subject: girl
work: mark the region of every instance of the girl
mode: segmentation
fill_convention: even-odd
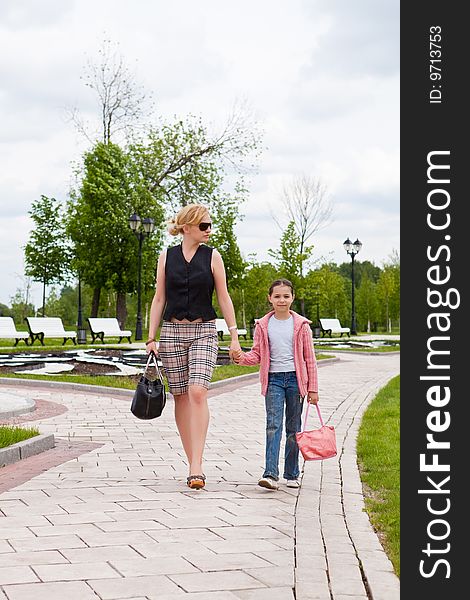
[[[233,357],[238,364],[249,365],[260,364],[260,378],[262,393],[265,397],[266,413],[266,463],[264,473],[258,484],[262,487],[274,490],[279,489],[279,456],[285,405],[286,418],[285,423],[286,434],[284,471],[287,487],[299,488],[299,467],[298,462],[299,452],[295,435],[301,428],[301,418],[304,395],[310,403],[316,404],[318,400],[317,367],[313,345],[313,341],[308,319],[290,310],[295,297],[292,283],[286,279],[278,279],[270,286],[268,300],[274,309],[258,321],[255,330],[253,347],[250,352],[245,353],[241,351]]]
[[[147,353],[153,351],[157,354],[156,333],[163,313],[163,321],[158,348],[158,354],[162,362],[168,382],[169,388],[175,399],[175,419],[189,466],[188,486],[193,489],[199,489],[206,485],[202,467],[203,454],[209,420],[207,391],[217,359],[218,343],[215,323],[216,313],[212,305],[213,290],[215,286],[218,302],[231,335],[230,356],[241,351],[238,335],[233,305],[227,289],[224,263],[218,251],[206,245],[212,230],[212,226],[207,208],[199,204],[191,204],[182,208],[170,223],[169,231],[170,235],[182,235],[182,243],[162,252],[158,260],[156,290],[151,307]]]

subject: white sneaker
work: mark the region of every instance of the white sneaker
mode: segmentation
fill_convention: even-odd
[[[262,478],[258,481],[258,485],[264,488],[275,490],[279,489],[279,482],[274,479],[273,477],[267,476]]]
[[[294,479],[290,480],[286,480],[286,486],[290,488],[298,488],[300,487],[300,483],[298,479]]]

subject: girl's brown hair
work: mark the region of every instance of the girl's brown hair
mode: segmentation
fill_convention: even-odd
[[[182,233],[184,225],[198,225],[204,217],[204,215],[208,213],[208,208],[201,204],[189,204],[181,209],[176,215],[176,216],[169,221],[168,231],[173,237]]]
[[[284,278],[279,278],[272,283],[269,289],[269,296],[271,296],[273,292],[274,287],[283,285],[289,287],[293,297],[294,295],[294,290],[292,282]]]

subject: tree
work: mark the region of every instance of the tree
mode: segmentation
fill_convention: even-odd
[[[290,182],[284,185],[281,196],[281,201],[290,224],[293,223],[298,243],[298,254],[300,258],[299,269],[299,277],[302,282],[305,274],[305,262],[312,253],[313,246],[306,246],[311,237],[330,221],[332,213],[332,203],[327,193],[327,189],[320,179],[304,174],[300,174],[292,178]],[[302,286],[299,286],[299,293],[300,312],[305,316],[305,299]],[[278,217],[274,216],[275,221],[282,231],[283,227]]]
[[[257,262],[252,254],[248,259],[248,265],[243,277],[242,282],[241,289],[243,289],[243,301],[246,320],[252,324],[254,319],[262,317],[270,308],[270,306],[267,299],[269,288],[273,281],[280,276],[277,270],[270,262]]]
[[[360,285],[357,290],[356,295],[357,308],[356,308],[358,320],[362,325],[360,329],[364,329],[368,332],[371,332],[371,323],[378,321],[378,302],[376,290],[376,285],[369,277],[367,273],[365,273],[362,278]]]
[[[221,196],[222,185],[226,177],[227,162],[239,175],[244,173],[244,161],[250,153],[258,152],[260,141],[256,128],[241,113],[230,117],[221,133],[211,135],[201,119],[192,116],[151,128],[144,140],[134,140],[129,149],[134,165],[146,182],[150,193],[161,201],[173,213],[189,203],[206,203],[210,209],[213,199]],[[244,195],[246,191],[242,183],[238,182],[234,186],[236,196]]]
[[[274,263],[279,272],[279,276],[289,279],[293,284],[296,296],[296,300],[300,305],[300,312],[305,315],[305,283],[303,275],[303,266],[311,255],[313,250],[313,246],[305,246],[302,248],[301,240],[296,230],[294,221],[290,221],[280,240],[280,246],[278,250],[269,249],[268,254],[274,259]]]
[[[95,92],[99,105],[100,131],[90,131],[90,127],[84,123],[77,108],[70,109],[70,117],[78,130],[94,145],[98,139],[107,144],[124,134],[124,138],[137,129],[141,121],[151,110],[147,94],[137,82],[135,74],[130,71],[118,49],[118,45],[113,43],[109,40],[104,40],[98,52],[98,57],[96,61],[88,60],[83,78],[86,86]]]
[[[328,224],[332,214],[332,203],[327,193],[327,189],[320,179],[304,174],[294,176],[289,183],[285,184],[282,191],[281,200],[290,223],[293,222],[299,241],[299,253],[303,254],[309,240],[315,233]],[[300,274],[302,278],[304,274],[303,262],[300,263]],[[276,222],[282,230],[283,228],[277,217]]]
[[[396,278],[393,267],[387,264],[382,271],[377,284],[377,293],[381,303],[383,313],[387,331],[391,333],[391,314],[390,309],[396,286]]]
[[[380,267],[377,266],[369,261],[359,261],[355,259],[354,264],[354,275],[356,287],[359,288],[363,277],[367,276],[368,279],[374,283],[378,281],[381,271]],[[351,280],[351,261],[347,262],[344,262],[339,265],[338,270],[341,275],[347,279]]]
[[[400,264],[398,255],[395,251],[384,264],[377,286],[378,295],[382,303],[387,331],[391,332],[391,322],[394,318],[397,322],[400,318]]]
[[[347,307],[348,309],[347,294],[345,288],[346,280],[337,272],[336,265],[328,264],[324,264],[317,272],[317,278],[319,289],[319,293],[321,312],[321,316],[327,318],[338,318],[343,321],[347,316]]]
[[[69,276],[70,252],[65,235],[65,226],[60,203],[56,199],[41,195],[41,199],[33,202],[32,208],[29,212],[35,224],[28,242],[25,246],[25,273],[35,281],[40,281],[43,285],[42,315],[45,316],[45,302],[47,285],[64,281]]]
[[[211,236],[210,241],[210,245],[218,249],[223,258],[225,267],[228,289],[233,289],[240,286],[243,274],[247,265],[241,254],[236,238],[234,230],[239,213],[239,201],[227,195],[219,200],[212,202],[211,217],[214,222],[214,232]]]
[[[129,165],[129,157],[120,147],[110,142],[106,144],[99,142],[84,158],[84,174],[80,189],[72,194],[68,207],[67,229],[74,246],[75,258],[73,264],[83,281],[94,288],[91,316],[97,317],[101,288],[116,290],[116,315],[122,327],[126,319],[126,293],[134,291],[137,286],[138,244],[128,225],[128,217],[135,211],[143,217],[152,217],[157,225],[156,234],[145,241],[142,254],[142,280],[144,289],[154,283],[156,256],[161,245],[162,233],[163,209],[148,192],[144,182],[138,179]]]
[[[25,290],[21,289],[17,289],[17,290],[13,297],[10,298],[10,316],[12,316],[14,320],[17,325],[24,323],[25,316],[33,316],[35,313],[35,308],[33,304],[29,301],[29,290],[25,295]]]

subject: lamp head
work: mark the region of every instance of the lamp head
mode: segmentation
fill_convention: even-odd
[[[141,220],[139,216],[140,215],[134,214],[129,217],[128,221],[130,229],[134,232],[137,232],[139,229],[141,224]]]

